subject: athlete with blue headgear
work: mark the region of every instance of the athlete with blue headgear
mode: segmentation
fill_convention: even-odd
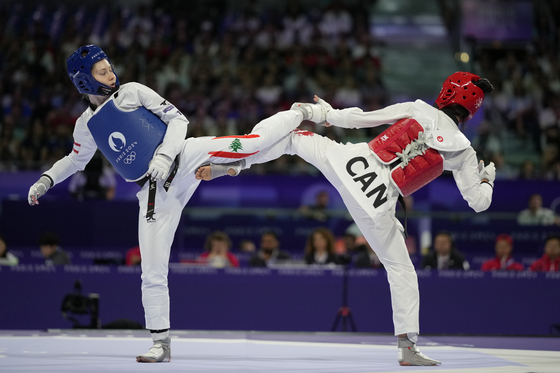
[[[51,188],[76,172],[84,169],[98,148],[122,177],[131,182],[136,182],[142,187],[137,195],[140,207],[139,216],[139,242],[141,254],[142,278],[142,301],[145,313],[146,328],[150,330],[154,344],[148,352],[135,358],[140,362],[161,362],[170,360],[169,315],[169,296],[167,282],[168,265],[171,245],[184,207],[200,183],[195,177],[195,171],[204,163],[222,164],[235,161],[232,166],[214,167],[214,176],[233,170],[239,172],[245,159],[256,155],[292,131],[305,119],[320,122],[325,120],[324,113],[318,105],[309,106],[306,110],[289,110],[278,113],[256,125],[250,135],[217,137],[186,138],[188,121],[176,107],[148,87],[138,83],[120,84],[118,77],[106,54],[96,45],[87,45],[79,48],[67,59],[67,72],[72,82],[80,93],[87,95],[89,106],[77,120],[73,134],[74,142],[73,150],[47,170],[29,190],[28,200],[31,206],[39,204],[38,199]]]

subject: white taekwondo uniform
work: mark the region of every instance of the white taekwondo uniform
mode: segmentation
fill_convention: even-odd
[[[297,155],[318,168],[339,192],[352,217],[386,269],[391,292],[395,335],[407,333],[419,334],[419,296],[417,276],[406,247],[401,223],[394,217],[399,190],[391,178],[391,167],[381,162],[366,143],[352,144],[342,144],[308,131],[296,130],[273,146],[246,159],[246,169],[252,164],[274,159],[284,154]],[[360,108],[334,109],[327,114],[327,121],[332,125],[344,128],[357,128],[374,127],[384,124],[392,124],[404,118],[414,118],[424,129],[427,146],[437,150],[443,159],[443,169],[452,171],[457,186],[470,207],[477,212],[484,211],[490,206],[493,188],[490,184],[480,182],[476,153],[449,115],[418,99],[417,101],[392,105],[378,111],[364,112]]]
[[[170,328],[169,311],[169,296],[167,283],[168,265],[171,246],[183,209],[201,181],[195,179],[195,171],[206,162],[225,163],[255,155],[262,149],[269,147],[296,128],[304,118],[300,112],[289,110],[278,113],[256,125],[250,134],[242,136],[186,138],[188,120],[173,105],[149,88],[138,83],[124,84],[101,105],[94,110],[90,107],[77,120],[74,131],[74,147],[71,153],[57,162],[45,173],[52,181],[51,187],[61,182],[76,172],[84,169],[98,147],[119,173],[128,181],[139,181],[143,186],[137,195],[139,202],[139,242],[142,261],[142,300],[145,312],[146,329],[159,330]],[[148,170],[148,165],[157,145],[158,154],[162,153],[175,160],[173,167],[179,165],[166,181],[159,179],[154,183],[146,182],[144,176]],[[141,156],[144,140],[152,143],[148,156]],[[150,188],[154,189],[152,213],[149,213]],[[111,121],[112,115],[119,120]],[[139,135],[139,140],[130,140]],[[91,128],[98,132],[94,135]],[[101,114],[103,119],[96,119]]]

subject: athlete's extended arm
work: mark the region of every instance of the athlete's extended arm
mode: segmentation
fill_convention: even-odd
[[[411,118],[413,113],[413,102],[408,102],[391,105],[380,110],[365,112],[361,109],[356,107],[344,109],[333,109],[330,104],[316,96],[315,101],[327,109],[327,123],[338,127],[350,129],[357,128],[361,128],[376,127],[385,124],[392,124],[401,119],[406,118]]]

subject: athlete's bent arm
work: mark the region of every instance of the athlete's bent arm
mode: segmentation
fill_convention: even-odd
[[[460,152],[452,153],[446,157],[446,161],[453,164],[452,169],[453,175],[457,186],[463,197],[471,208],[478,213],[488,209],[492,201],[493,185],[495,177],[495,168],[492,162],[481,171],[477,162],[476,152],[470,147]]]
[[[180,151],[183,145],[183,140],[186,138],[189,120],[173,105],[166,100],[157,93],[148,87],[138,83],[128,83],[134,85],[135,90],[129,90],[133,94],[137,94],[138,103],[159,117],[168,127],[158,154],[163,154],[173,159]]]
[[[161,145],[158,148],[156,153],[150,162],[147,174],[153,179],[161,178],[162,179],[166,178],[168,174],[173,161],[180,151],[187,133],[188,121],[182,113],[174,106],[150,88],[138,83],[128,83],[128,84],[119,91],[119,96],[115,98],[117,102],[121,104],[127,109],[133,109],[139,106],[143,106],[157,116],[167,125],[167,129]],[[129,105],[136,106],[132,108],[128,108]]]

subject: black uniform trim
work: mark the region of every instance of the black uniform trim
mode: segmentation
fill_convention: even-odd
[[[407,227],[407,211],[406,204],[405,204],[403,196],[399,194],[398,201],[400,204],[405,216],[404,217],[404,234],[406,240],[408,238]]]
[[[168,331],[170,329],[163,329],[159,330],[150,330],[150,333],[160,333]]]
[[[156,191],[157,181],[152,179],[149,179],[149,191],[146,218],[148,222],[152,222],[156,220],[154,217],[155,213],[155,203]]]
[[[150,178],[146,176],[146,177],[143,178],[137,181],[136,180],[136,184],[140,186],[141,187],[143,187],[145,184],[149,179]]]
[[[155,199],[156,195],[157,181],[153,180],[148,177],[146,177],[136,182],[140,185],[141,183],[142,187],[149,179],[148,203],[147,208],[146,218],[148,222],[152,222],[156,220],[154,217],[155,213]],[[167,193],[171,184],[177,172],[179,164],[179,158],[177,155],[174,166],[164,184],[164,188]]]
[[[48,178],[50,182],[50,187],[52,188],[54,186],[54,182],[52,178],[48,175],[47,174],[43,174],[40,176],[44,176]]]
[[[165,183],[164,184],[164,188],[166,192],[167,192],[173,180],[176,175],[178,169],[179,163],[179,156],[177,156],[175,160],[175,164]]]

